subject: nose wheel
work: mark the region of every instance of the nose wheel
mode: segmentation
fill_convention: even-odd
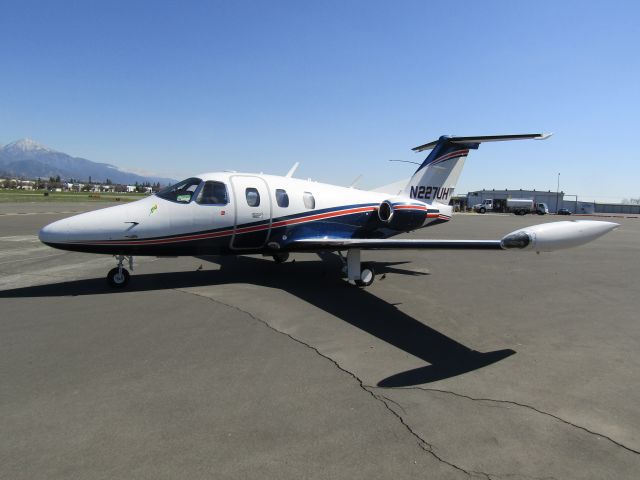
[[[107,275],[107,281],[110,286],[116,288],[121,288],[125,287],[128,283],[130,279],[130,273],[123,266],[124,259],[128,258],[129,263],[129,267],[133,270],[133,256],[125,257],[124,255],[120,255],[116,257],[118,261],[118,266],[110,270]]]
[[[107,280],[110,286],[117,288],[124,287],[128,283],[130,279],[130,275],[128,271],[124,268],[120,268],[116,267],[109,271],[107,276]]]

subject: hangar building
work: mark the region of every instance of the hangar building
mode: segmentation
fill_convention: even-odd
[[[453,196],[452,203],[457,211],[463,211],[470,208],[486,199],[493,199],[499,205],[501,200],[522,198],[531,199],[538,203],[546,203],[550,213],[556,213],[558,209],[565,208],[573,213],[580,214],[627,214],[640,215],[640,204],[604,203],[580,201],[576,195],[567,195],[563,192],[559,192],[531,190],[508,190],[483,189],[478,191],[470,192],[465,195]]]

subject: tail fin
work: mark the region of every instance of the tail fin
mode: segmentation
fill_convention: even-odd
[[[456,183],[464,166],[464,162],[470,150],[477,149],[481,143],[487,142],[526,139],[547,139],[551,134],[524,134],[516,135],[464,137],[442,136],[437,140],[412,149],[417,152],[433,149],[414,174],[402,192],[403,195],[426,201],[430,203],[436,202],[444,204],[448,204],[453,195]]]

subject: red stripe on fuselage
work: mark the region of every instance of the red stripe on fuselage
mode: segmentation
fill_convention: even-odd
[[[428,207],[424,205],[395,205],[393,210],[413,210],[421,212],[427,212],[426,215],[427,218],[435,218],[439,216],[439,211],[437,210],[429,212]]]
[[[272,224],[272,227],[278,227],[286,225],[291,225],[308,221],[312,221],[339,216],[348,215],[357,213],[361,213],[371,211],[375,211],[376,207],[370,206],[368,207],[361,207],[324,213],[325,214],[319,214],[288,220],[279,221]]]
[[[231,235],[234,233],[234,228],[230,228],[222,231],[197,234],[191,234],[183,236],[178,236],[169,238],[132,241],[120,240],[108,241],[108,240],[69,242],[75,244],[106,245],[155,245],[205,239]],[[275,222],[270,225],[268,223],[249,227],[242,227],[235,229],[236,234],[248,233],[263,230],[324,219],[376,210],[375,206],[368,206],[334,211],[321,214],[315,214],[293,219]]]
[[[399,205],[397,206],[393,206],[393,209],[398,210],[406,210],[404,209],[412,210],[425,211],[429,209],[425,206],[415,205]]]

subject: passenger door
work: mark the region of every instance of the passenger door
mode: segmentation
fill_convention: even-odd
[[[235,210],[234,232],[231,242],[231,249],[254,249],[263,247],[269,238],[272,220],[272,208],[270,194],[266,181],[260,177],[245,175],[234,175],[230,177],[233,191]]]

